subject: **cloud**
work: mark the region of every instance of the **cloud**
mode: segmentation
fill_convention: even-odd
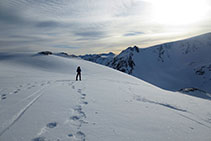
[[[60,24],[58,22],[52,21],[45,21],[43,22],[38,22],[40,23],[36,24],[36,27],[44,28],[48,27],[46,28],[51,27],[59,27]]]
[[[188,27],[164,27],[163,25],[157,24],[152,19],[150,11],[151,5],[147,0],[83,0],[79,1],[75,0],[0,0],[0,52],[3,50],[23,51],[24,50],[52,50],[58,51],[61,49],[68,51],[72,51],[76,53],[87,53],[117,50],[134,44],[138,45],[149,44],[149,45],[159,41],[163,41],[165,39],[157,38],[161,34],[165,34],[165,38],[171,39],[176,36],[174,33],[187,28]],[[210,22],[211,18],[210,18],[196,26],[192,25],[192,29],[194,33],[198,32],[203,33],[211,30]],[[186,32],[181,32],[180,37],[185,36]],[[149,42],[145,39],[152,39]]]
[[[146,34],[143,32],[130,32],[125,34],[122,36],[127,36],[125,37],[130,36],[137,36],[142,34]]]
[[[91,39],[89,40],[94,39],[100,39],[106,37],[106,33],[102,31],[88,31],[84,32],[79,32],[73,33],[77,36],[80,37],[79,40],[88,40]]]
[[[21,16],[19,10],[15,9],[12,9],[8,8],[8,9],[2,6],[0,2],[0,23],[11,24],[17,24],[15,25],[19,24],[22,24],[26,22],[28,22],[24,19],[25,18]]]
[[[117,14],[115,14],[115,16],[120,17],[128,17],[131,16],[129,17],[133,16],[131,17],[135,16],[144,17],[146,13],[148,10],[148,8],[152,5],[146,1],[138,0],[124,0],[126,1],[122,1],[122,3],[120,3],[118,7],[119,7]]]
[[[80,49],[82,47],[77,47],[66,45],[56,45],[52,47],[63,49],[61,48],[71,49],[75,49],[73,50],[77,49]]]

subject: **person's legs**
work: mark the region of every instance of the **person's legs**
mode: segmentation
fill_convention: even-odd
[[[76,79],[77,82],[78,78],[79,74],[77,72]]]
[[[80,72],[79,76],[80,82],[81,80],[81,74]]]

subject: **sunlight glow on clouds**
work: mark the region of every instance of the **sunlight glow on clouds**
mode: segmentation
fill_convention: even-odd
[[[153,2],[153,18],[155,22],[166,25],[187,25],[199,22],[199,21],[204,20],[209,7],[207,5],[206,0],[174,0],[176,1],[168,0],[159,0],[155,1],[155,0]]]
[[[211,2],[208,0],[0,0],[0,51],[38,51],[42,50],[63,51],[79,54],[103,52],[115,51],[117,52],[129,46],[137,45],[140,47],[145,47],[160,43],[184,38],[199,34],[205,33],[211,31]]]

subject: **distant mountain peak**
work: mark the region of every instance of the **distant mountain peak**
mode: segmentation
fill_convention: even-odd
[[[115,54],[111,52],[107,53],[96,54],[92,54],[80,55],[79,57],[85,60],[93,62],[104,65],[108,65],[109,62],[112,61],[115,56]]]
[[[99,63],[105,65],[106,65],[117,70],[130,74],[136,77],[146,81],[159,87],[168,90],[177,91],[183,88],[197,88],[206,92],[211,93],[211,55],[210,57],[211,49],[211,33],[201,35],[183,40],[161,44],[146,48],[140,50],[137,46],[129,47],[121,52],[119,55],[115,56],[105,63]],[[95,60],[90,60],[97,63],[99,62]]]
[[[136,46],[132,47],[129,47],[121,52],[120,54],[126,52],[139,52],[141,50]]]

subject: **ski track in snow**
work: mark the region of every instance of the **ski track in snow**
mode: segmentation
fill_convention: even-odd
[[[47,82],[42,82],[40,83],[42,84],[38,85],[38,82],[31,82],[33,83],[21,84],[14,89],[15,88],[1,88],[0,91],[0,101],[2,100],[6,100],[11,94],[11,96],[17,94],[18,94],[22,91],[31,90],[31,89],[37,87],[35,86],[40,86],[43,87],[46,83]],[[30,98],[30,96],[32,96],[37,93],[33,93],[33,94],[26,98],[24,98],[24,100]],[[22,99],[21,103],[23,101]],[[11,90],[12,89],[14,90]]]
[[[18,88],[14,90],[9,90],[14,88],[7,88],[1,89],[0,94],[0,101],[3,100],[9,99],[9,98],[14,96],[14,94],[20,94],[18,93],[22,94],[19,92],[31,93],[31,88],[42,87],[44,87],[47,83],[47,85],[50,84],[50,81],[46,81],[48,82],[40,82],[42,83],[38,85],[37,86],[38,82],[33,82],[34,84],[29,83],[25,84],[22,84],[15,88]],[[16,102],[18,103],[14,103],[13,107],[15,107],[15,106],[20,104],[30,99],[30,98],[34,98],[32,97],[37,95],[37,90],[36,88],[34,93],[33,91],[31,95],[27,96],[21,100],[19,101]],[[4,113],[6,109],[2,109],[4,110],[1,110],[0,114]]]
[[[183,114],[178,113],[180,116],[192,121],[198,124],[208,128],[211,128],[211,127],[206,125],[201,122],[189,117],[190,116],[187,116]]]
[[[187,114],[191,114],[193,118],[193,116],[197,116],[188,111],[177,107],[169,104],[165,104],[160,102],[153,101],[140,96],[135,95],[134,98],[136,101],[145,102],[152,104],[154,104],[166,107],[167,108],[177,111],[176,113],[182,117],[187,119],[198,124],[208,128],[211,128],[211,127],[205,124],[204,124],[201,122],[195,119],[189,117],[189,116],[179,113],[180,112],[186,113]],[[207,121],[207,120],[202,119],[200,120],[207,122],[205,123],[210,123],[208,122]]]
[[[46,86],[38,90],[29,96],[22,100],[23,101],[17,102],[19,103],[26,100],[35,95],[38,95],[34,98],[23,108],[15,115],[13,117],[8,123],[8,124],[5,129],[4,129],[0,132],[0,136],[1,136],[15,124],[24,114],[41,96],[45,93],[42,93],[42,90],[48,86]]]
[[[165,104],[163,103],[150,100],[147,99],[140,96],[134,96],[134,100],[135,99],[138,101],[145,102],[158,105],[163,106],[167,108],[182,112],[188,112],[188,111],[177,107],[169,104]]]
[[[74,81],[74,82],[69,83],[70,80],[56,80],[55,83],[59,83],[63,85],[71,86],[71,87],[79,97],[78,103],[74,106],[73,105],[71,116],[66,118],[68,119],[67,120],[63,122],[66,124],[70,124],[72,128],[73,127],[75,127],[77,128],[73,130],[67,134],[68,140],[85,141],[86,139],[86,135],[81,129],[82,125],[85,124],[89,124],[87,123],[89,122],[85,121],[86,117],[86,113],[83,111],[83,107],[87,105],[88,103],[89,102],[85,101],[86,97],[86,95],[81,88],[76,89],[77,85],[73,85],[78,83]],[[51,122],[47,123],[45,127],[43,127],[37,135],[37,137],[33,138],[32,141],[42,141],[49,140],[45,136],[44,134],[48,132],[49,133],[54,128],[56,128],[59,123],[55,121],[53,122]]]

